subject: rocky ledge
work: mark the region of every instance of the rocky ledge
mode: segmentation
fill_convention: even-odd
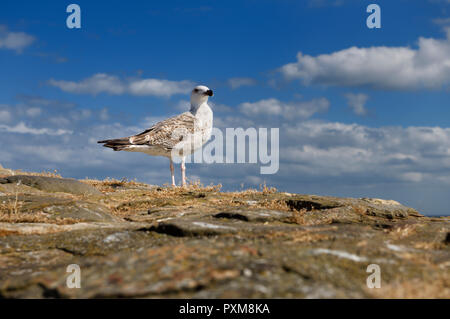
[[[65,179],[49,174],[33,174],[6,170],[0,167],[0,298],[41,298],[45,297],[78,298],[112,297],[217,298],[417,298],[450,298],[450,219],[425,217],[413,209],[390,200],[342,198],[284,193],[267,188],[237,192],[221,192],[218,186],[191,185],[186,188],[161,187],[126,181],[108,180],[102,181]],[[367,266],[377,264],[381,271],[381,288],[367,288]],[[69,288],[67,266],[75,263],[81,268],[81,288]]]

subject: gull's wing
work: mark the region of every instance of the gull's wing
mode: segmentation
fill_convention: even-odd
[[[195,118],[191,112],[186,112],[157,123],[145,131],[129,138],[130,145],[146,145],[159,146],[171,150],[176,144],[180,142],[186,134],[194,134]]]

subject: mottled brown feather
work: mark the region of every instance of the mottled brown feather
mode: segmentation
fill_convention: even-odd
[[[134,136],[130,137],[130,145],[148,145],[159,146],[169,150],[182,140],[183,136],[187,134],[193,134],[195,126],[195,116],[190,112],[186,112],[159,122],[143,132]]]

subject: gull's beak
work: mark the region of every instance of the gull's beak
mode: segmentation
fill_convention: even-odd
[[[205,95],[212,96],[213,96],[213,91],[211,90],[209,90],[205,92]]]

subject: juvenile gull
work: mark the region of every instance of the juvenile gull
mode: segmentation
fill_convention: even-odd
[[[170,158],[170,168],[171,172],[172,186],[175,186],[175,182],[173,161],[174,157],[181,157],[181,163],[182,186],[186,186],[185,169],[185,157],[191,154],[204,145],[211,137],[213,118],[213,113],[207,102],[209,97],[213,95],[213,91],[205,86],[197,86],[192,90],[190,99],[191,105],[190,110],[181,114],[159,122],[143,132],[133,136],[116,139],[97,141],[105,147],[111,148],[115,151],[119,151],[142,152],[154,156],[164,156]]]

